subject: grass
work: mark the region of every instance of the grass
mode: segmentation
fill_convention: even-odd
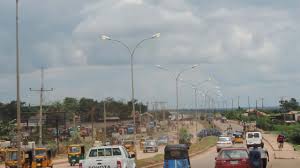
[[[211,147],[215,145],[217,141],[217,137],[209,136],[210,137],[205,137],[201,139],[198,143],[192,144],[190,147],[189,154],[191,154],[197,152],[204,151]],[[141,168],[142,167],[149,165],[163,162],[164,158],[164,155],[162,154],[158,154],[151,158],[149,158],[138,160],[136,161],[137,167]]]
[[[149,165],[158,163],[163,162],[164,158],[164,154],[156,154],[158,155],[153,156],[155,157],[149,158],[138,160],[137,159],[136,164],[138,168],[143,167]]]
[[[215,145],[217,141],[218,138],[214,136],[209,136],[207,137],[202,138],[198,143],[195,143],[190,146],[189,154],[190,153],[192,153],[205,150]]]
[[[294,145],[294,149],[299,152],[300,152],[300,145]]]
[[[213,127],[209,124],[207,120],[202,120],[201,119],[200,124],[202,124],[204,128],[209,128]]]

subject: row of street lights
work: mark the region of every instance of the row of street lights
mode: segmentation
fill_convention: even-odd
[[[136,49],[144,42],[148,40],[154,39],[160,37],[160,33],[157,33],[152,36],[144,39],[137,43],[133,49],[131,51],[130,47],[123,42],[119,40],[114,39],[106,35],[102,35],[101,38],[103,40],[108,40],[119,43],[127,49],[130,56],[131,72],[131,95],[132,111],[134,126],[134,142],[136,142],[136,116],[135,107],[134,90],[134,81],[133,64],[133,59]]]

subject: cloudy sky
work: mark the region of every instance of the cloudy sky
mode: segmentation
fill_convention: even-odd
[[[100,100],[108,96],[123,100],[130,100],[130,57],[125,47],[111,41],[104,41],[99,38],[102,33],[114,39],[122,41],[132,48],[142,39],[150,37],[157,32],[161,32],[161,37],[144,42],[136,51],[134,58],[135,86],[136,98],[144,102],[166,101],[170,107],[175,107],[175,76],[180,70],[190,67],[194,64],[200,64],[197,68],[184,72],[181,77],[184,81],[199,82],[212,77],[211,81],[202,85],[201,90],[209,90],[210,95],[216,97],[215,87],[219,86],[223,96],[218,98],[219,101],[234,99],[235,105],[238,95],[242,106],[247,106],[247,96],[249,96],[253,106],[256,99],[265,98],[265,106],[277,105],[281,96],[299,98],[300,83],[299,74],[300,52],[299,43],[300,31],[299,27],[300,1],[296,0],[243,0],[214,1],[198,0],[42,0],[20,0],[20,36],[21,78],[22,100],[34,104],[38,103],[38,93],[30,92],[28,88],[39,88],[40,78],[40,68],[45,66],[45,87],[55,89],[50,93],[46,93],[45,102],[51,102],[62,99],[67,96],[78,97],[90,97]],[[15,98],[15,0],[0,0],[0,101],[7,102]],[[181,82],[179,87],[180,101],[180,107],[187,108],[193,107],[193,91],[190,85]],[[157,68],[156,63],[168,68],[168,72]]]

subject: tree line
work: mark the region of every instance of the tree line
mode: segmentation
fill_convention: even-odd
[[[105,104],[107,117],[119,117],[121,120],[131,118],[132,108],[132,101],[126,101],[116,100],[113,98],[109,97],[104,100],[99,101],[94,99],[88,98],[83,97],[79,99],[71,97],[66,97],[61,101],[56,101],[48,105],[43,106],[43,112],[48,116],[57,117],[61,119],[63,115],[66,120],[72,121],[74,116],[79,116],[82,122],[87,122],[91,121],[93,116],[95,121],[103,119],[104,105]],[[0,103],[0,121],[4,122],[14,120],[16,119],[16,101],[12,101],[8,103]],[[21,116],[22,120],[27,119],[32,116],[38,115],[39,110],[39,106],[32,106],[22,101],[21,106]],[[136,111],[141,111],[143,113],[148,110],[146,105],[135,100],[134,102]]]

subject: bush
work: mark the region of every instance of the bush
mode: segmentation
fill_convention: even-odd
[[[256,126],[261,129],[266,130],[268,131],[273,130],[273,125],[271,120],[267,117],[258,117],[256,121]]]
[[[282,133],[287,137],[289,141],[295,144],[300,144],[300,124],[295,124],[291,125],[275,125],[274,127],[274,131],[276,131],[280,133]]]

